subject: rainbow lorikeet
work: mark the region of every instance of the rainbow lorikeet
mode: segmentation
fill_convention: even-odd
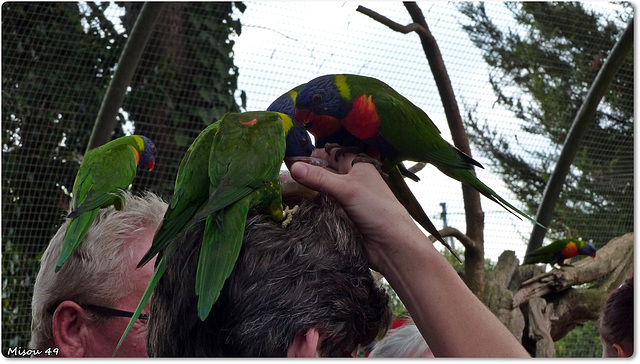
[[[185,232],[201,224],[205,225],[196,276],[196,287],[198,315],[204,322],[234,266],[240,251],[248,211],[253,208],[264,208],[279,222],[286,218],[289,210],[283,209],[279,177],[280,167],[285,157],[309,156],[314,148],[304,127],[285,114],[265,111],[260,112],[227,113],[220,120],[204,129],[193,142],[183,157],[177,174],[173,197],[148,253],[140,260],[139,267],[145,264],[158,253],[154,273],[116,349],[116,352],[137,319],[155,287],[170,263],[171,254],[177,247],[179,239]]]
[[[382,164],[382,171],[390,175],[396,175],[395,181],[402,181],[401,175],[417,181],[419,178],[405,168],[401,162],[407,160],[432,164],[445,174],[471,187],[498,204],[516,216],[521,215],[539,225],[539,223],[512,205],[479,180],[472,171],[473,166],[482,167],[481,164],[443,139],[438,129],[425,112],[385,83],[374,78],[364,76],[344,74],[331,74],[318,77],[306,83],[299,91],[296,97],[296,119],[304,125],[316,138],[316,145],[323,146],[319,140],[338,144],[343,147],[352,147],[354,137],[359,147],[370,156],[379,160]],[[427,230],[438,237],[437,233]],[[392,185],[390,189],[398,188]]]
[[[557,264],[561,266],[565,265],[564,260],[580,255],[587,255],[595,258],[596,254],[596,248],[591,244],[578,239],[566,238],[554,240],[551,244],[541,247],[525,256],[523,264],[531,264],[540,263]]]
[[[283,94],[271,103],[267,110],[268,111],[278,112],[283,113],[291,117],[291,118],[295,118],[295,101],[297,94],[299,90],[304,84],[297,86],[294,88]]]
[[[399,169],[392,169],[386,176],[386,181],[395,195],[412,216],[417,221],[429,232],[440,241],[459,261],[460,259],[456,253],[446,242],[441,236],[436,228],[430,220],[409,188],[404,181]],[[362,141],[352,135],[345,129],[341,127],[337,132],[326,137],[316,134],[316,145],[323,146],[333,142],[340,142],[340,145],[363,150],[365,146]],[[294,117],[296,108],[295,103],[298,92],[306,84],[302,84],[287,92],[279,97],[271,103],[267,110],[282,112]],[[316,119],[324,118],[324,115],[317,115]]]
[[[129,187],[136,176],[138,166],[143,166],[151,171],[155,165],[156,148],[151,140],[141,135],[132,135],[118,138],[87,152],[82,161],[76,176],[72,191],[72,199],[68,216],[69,220],[55,271],[58,272],[64,263],[79,245],[96,218],[100,208],[105,208],[113,205],[118,211],[126,202],[123,197],[122,192]]]

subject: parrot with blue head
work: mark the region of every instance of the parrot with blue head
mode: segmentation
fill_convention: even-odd
[[[55,271],[58,272],[66,261],[80,244],[96,218],[100,209],[113,206],[119,211],[126,202],[122,192],[130,186],[136,176],[138,166],[144,167],[151,171],[155,166],[156,147],[151,140],[141,135],[132,135],[118,138],[87,152],[82,161],[76,176],[72,190],[72,197],[68,219],[68,223]]]
[[[592,258],[596,258],[596,248],[592,244],[579,239],[567,238],[554,240],[551,244],[541,247],[525,256],[523,264],[528,264],[545,263],[553,265],[564,266],[569,265],[564,263],[564,259],[569,259],[579,255],[591,256]]]
[[[515,207],[478,179],[473,172],[473,167],[483,167],[480,163],[443,139],[438,129],[426,113],[388,85],[377,79],[365,76],[345,74],[331,74],[318,77],[308,82],[299,90],[295,100],[296,110],[296,119],[306,127],[316,138],[348,147],[352,146],[351,138],[355,137],[365,153],[381,162],[381,168],[384,173],[395,176],[394,181],[402,181],[399,175],[416,180],[420,179],[405,168],[401,162],[406,161],[431,163],[446,175],[476,190],[517,217],[522,216],[543,227],[534,219]],[[349,137],[345,138],[345,132]]]

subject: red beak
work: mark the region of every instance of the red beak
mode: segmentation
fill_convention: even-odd
[[[296,120],[302,124],[304,126],[306,126],[307,122],[307,120],[309,117],[311,113],[309,110],[304,110],[296,109],[295,116]]]
[[[155,163],[155,159],[151,159],[147,165],[145,165],[146,169],[147,167],[149,171],[152,171],[154,167]]]

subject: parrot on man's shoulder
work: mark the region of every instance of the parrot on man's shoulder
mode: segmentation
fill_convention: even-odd
[[[524,256],[523,264],[547,263],[552,265],[565,266],[564,260],[580,255],[586,255],[596,258],[596,249],[591,243],[585,242],[582,240],[570,238],[556,239],[549,245],[543,246]]]
[[[55,269],[57,273],[66,261],[80,244],[96,218],[100,209],[112,206],[119,211],[126,202],[122,192],[129,187],[136,176],[138,166],[146,167],[150,172],[155,166],[156,147],[151,140],[141,135],[130,135],[121,137],[88,151],[82,161],[76,176],[72,190],[72,198],[68,215],[68,224],[59,256]]]

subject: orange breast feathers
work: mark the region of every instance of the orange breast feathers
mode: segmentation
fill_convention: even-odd
[[[568,245],[561,251],[562,255],[566,258],[570,258],[579,255],[577,246],[575,242],[572,241],[566,244]]]
[[[140,159],[139,153],[133,146],[129,145],[129,147],[133,150],[136,160],[136,165],[140,164],[139,163],[139,159]]]
[[[360,139],[367,139],[379,135],[380,119],[375,104],[375,100],[372,99],[372,96],[363,95],[353,100],[353,106],[349,114],[341,121],[344,127],[353,135]]]

